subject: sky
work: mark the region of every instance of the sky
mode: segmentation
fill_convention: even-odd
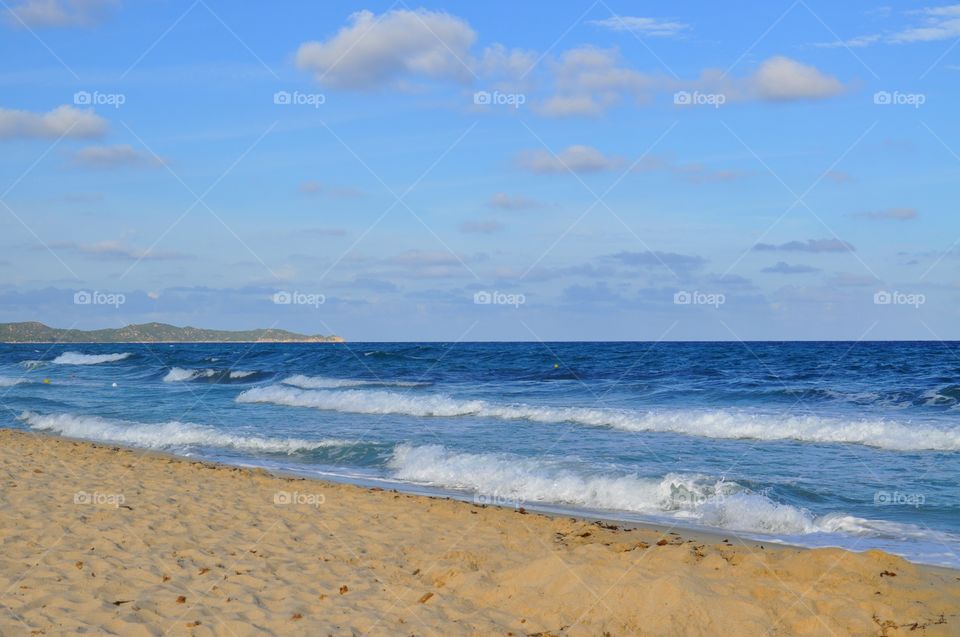
[[[960,5],[913,2],[593,2],[323,2],[241,3],[211,0],[0,0],[0,321],[38,320],[57,327],[91,329],[154,321],[221,329],[279,328],[358,341],[755,340],[960,340],[960,117]]]

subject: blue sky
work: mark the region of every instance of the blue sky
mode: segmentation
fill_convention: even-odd
[[[0,321],[39,320],[61,327],[93,328],[151,321],[225,328],[277,327],[362,340],[571,340],[960,339],[960,224],[956,212],[960,179],[960,4],[773,2],[750,7],[715,3],[405,3],[286,2],[269,6],[211,1],[5,0],[0,9]],[[76,302],[77,292],[99,292],[90,303]]]

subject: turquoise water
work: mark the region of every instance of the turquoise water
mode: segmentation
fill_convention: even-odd
[[[5,426],[125,444],[234,463],[458,496],[501,505],[583,512],[613,518],[719,530],[774,541],[864,549],[881,548],[921,562],[960,566],[960,345],[936,343],[526,343],[354,344],[0,345],[0,400]]]

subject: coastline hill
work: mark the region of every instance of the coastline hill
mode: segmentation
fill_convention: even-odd
[[[38,322],[20,322],[16,323],[0,323],[0,342],[5,343],[135,343],[246,342],[289,343],[315,343],[344,342],[341,337],[334,335],[305,335],[278,329],[259,329],[239,331],[214,330],[189,327],[179,327],[162,323],[133,324],[124,327],[94,330],[64,329],[53,328]]]

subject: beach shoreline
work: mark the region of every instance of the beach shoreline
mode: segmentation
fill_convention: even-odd
[[[0,500],[0,585],[5,591],[0,633],[53,635],[90,630],[98,634],[163,635],[329,634],[674,635],[865,635],[955,635],[960,628],[960,571],[916,564],[876,550],[859,553],[838,549],[806,549],[709,532],[588,519],[491,506],[192,459],[159,452],[4,429],[0,433],[4,488]]]

